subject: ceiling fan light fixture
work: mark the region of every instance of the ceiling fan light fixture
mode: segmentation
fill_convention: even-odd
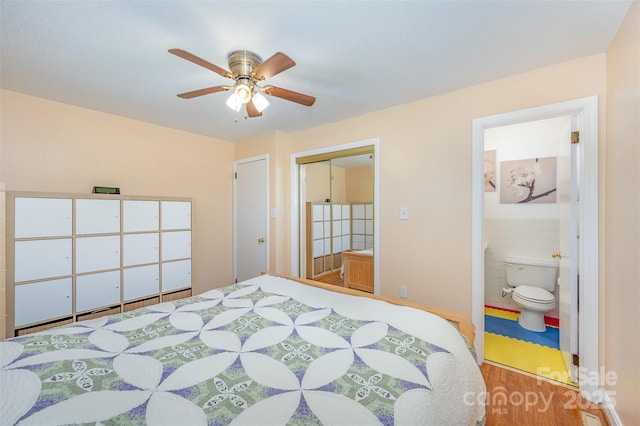
[[[313,105],[316,99],[311,96],[270,85],[264,87],[257,84],[295,66],[295,62],[282,52],[277,52],[263,62],[257,54],[244,50],[232,51],[228,56],[229,71],[182,49],[168,49],[170,53],[234,81],[232,86],[220,85],[178,94],[181,99],[190,99],[209,94],[225,91],[233,92],[226,102],[228,107],[236,112],[240,111],[244,105],[247,112],[247,116],[252,118],[261,116],[263,110],[268,107],[269,103],[263,94],[293,102],[309,107]]]
[[[234,91],[227,100],[226,103],[227,106],[236,112],[239,112],[243,104],[243,103],[236,94]]]
[[[270,104],[266,98],[260,93],[255,93],[253,96],[252,100],[253,104],[258,111],[258,112],[262,113]]]
[[[251,100],[253,90],[252,86],[245,81],[243,81],[238,83],[235,87],[234,93],[241,102],[245,104]]]

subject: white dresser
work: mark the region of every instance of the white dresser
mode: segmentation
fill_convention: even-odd
[[[19,335],[78,320],[87,319],[106,314],[122,312],[166,300],[191,296],[192,250],[192,202],[189,198],[139,197],[121,195],[16,193],[7,193],[7,265],[6,336]]]

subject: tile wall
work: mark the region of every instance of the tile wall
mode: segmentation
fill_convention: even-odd
[[[559,223],[557,219],[531,219],[527,218],[499,219],[485,218],[485,241],[487,245],[485,252],[485,305],[518,310],[518,306],[512,300],[510,296],[501,297],[503,287],[507,287],[505,267],[503,262],[505,257],[512,256],[546,259],[550,259],[552,251],[558,251],[559,231]],[[558,319],[558,307],[545,315]],[[558,301],[557,286],[554,295]]]

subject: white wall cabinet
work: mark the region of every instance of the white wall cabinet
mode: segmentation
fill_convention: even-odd
[[[157,264],[138,267],[128,268],[124,270],[124,289],[123,293],[125,301],[141,298],[147,296],[156,295],[160,292],[159,271],[159,267]]]
[[[76,210],[75,223],[77,235],[91,234],[120,233],[120,200],[102,199],[76,199]]]
[[[127,310],[161,300],[165,294],[168,300],[191,295],[192,251],[192,201],[186,198],[140,197],[113,195],[9,193],[7,195],[7,273],[7,287],[6,310],[8,314],[5,336],[9,337],[55,324],[98,315],[104,310],[111,312]]]
[[[191,229],[191,202],[177,201],[161,201],[162,213],[162,230]]]
[[[144,233],[142,234],[125,234],[123,237],[123,265],[126,266],[139,265],[158,262],[159,258],[159,233]]]
[[[15,243],[15,277],[16,281],[27,281],[53,277],[60,277],[72,274],[72,238],[63,238],[61,239],[37,240],[19,241]]]
[[[16,327],[45,320],[72,315],[72,278],[65,278],[55,280],[39,282],[16,286],[15,291],[15,323]]]
[[[112,306],[120,303],[121,294],[120,285],[120,270],[76,276],[76,311],[81,312],[108,306]]]
[[[162,237],[162,260],[167,260],[189,258],[191,257],[191,231],[180,231],[178,232],[163,232]]]
[[[15,228],[14,232],[16,238],[51,237],[72,235],[72,199],[68,198],[36,198],[24,197],[15,200]]]
[[[80,237],[76,238],[76,272],[81,273],[119,268],[120,266],[120,236],[114,235],[112,236],[86,237]]]
[[[155,231],[159,230],[159,201],[137,200],[123,200],[123,232],[138,232]]]
[[[162,292],[168,292],[191,287],[191,260],[184,260],[180,261],[163,263],[162,268]]]

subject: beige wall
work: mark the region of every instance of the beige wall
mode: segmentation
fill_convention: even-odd
[[[640,223],[639,219],[640,205],[640,173],[638,169],[640,162],[640,3],[636,0],[607,52],[607,70],[606,181],[605,222],[606,230],[604,243],[605,255],[605,337],[604,341],[606,370],[617,373],[617,380],[605,384],[608,391],[613,392],[612,397],[617,403],[616,410],[624,425],[636,425],[640,424],[640,265]]]
[[[374,186],[373,171],[373,166],[363,166],[363,167],[346,168],[346,200],[349,202],[369,202],[373,201]]]
[[[123,194],[193,197],[193,240],[194,269],[193,280],[195,293],[232,283],[232,236],[231,227],[232,165],[235,144],[98,112],[6,91],[1,91],[0,107],[2,111],[0,137],[2,150],[0,182],[5,182],[7,191],[25,191],[87,193],[96,185],[120,187]]]
[[[400,285],[407,285],[409,300],[471,316],[471,124],[475,118],[595,95],[600,96],[600,121],[604,123],[604,101],[606,78],[606,56],[601,54],[518,75],[331,124],[290,134],[291,152],[299,152],[373,138],[380,139],[380,236],[380,285],[382,295],[398,297]],[[409,208],[409,221],[399,221],[399,207]],[[279,188],[285,194],[289,188]],[[604,140],[603,125],[600,136]]]
[[[306,179],[305,183],[306,193],[306,201],[317,203],[325,202],[326,199],[330,199],[334,203],[344,203],[346,195],[346,169],[329,165],[329,161],[320,163],[313,163],[305,165]]]

